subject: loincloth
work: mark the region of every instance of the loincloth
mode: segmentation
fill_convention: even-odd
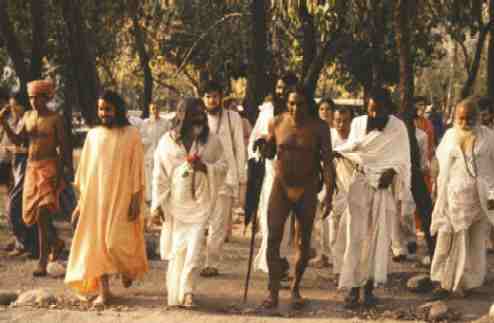
[[[307,190],[308,191],[313,192],[316,196],[320,188],[319,180],[316,178],[313,179],[302,185],[288,185],[285,181],[281,180],[282,186],[285,192],[286,196],[291,203],[296,203],[301,200]]]
[[[57,160],[50,160],[34,161],[30,160],[27,164],[23,189],[23,197],[22,201],[23,213],[23,219],[27,226],[37,223],[40,208],[46,208],[51,212],[55,212],[59,210],[59,195],[64,186],[62,180],[57,188],[56,186],[57,170]]]

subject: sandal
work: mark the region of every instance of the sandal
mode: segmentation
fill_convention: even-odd
[[[37,268],[37,269],[33,271],[33,277],[46,277],[47,275],[47,270],[42,268]]]
[[[219,274],[219,272],[217,268],[211,267],[206,267],[201,270],[200,275],[202,277],[211,277],[218,276]]]
[[[310,260],[309,262],[309,266],[319,269],[326,268],[330,266],[330,264],[328,260],[328,257],[324,255],[321,255],[317,257]]]

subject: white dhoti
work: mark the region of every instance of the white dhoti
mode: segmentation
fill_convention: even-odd
[[[468,229],[453,233],[454,232],[439,231],[437,238],[436,246],[431,268],[431,280],[440,282],[441,288],[454,291],[461,289],[466,290],[479,287],[483,284],[486,274],[486,239],[490,224],[486,216],[480,220],[471,225]]]
[[[390,190],[375,190],[370,186],[363,175],[357,175],[350,187],[348,204],[349,210],[349,215],[347,219],[347,227],[348,237],[339,282],[339,288],[363,287],[368,280],[373,280],[376,285],[387,282],[388,256],[391,240],[391,218],[396,212],[394,199]]]
[[[208,267],[218,268],[221,258],[221,253],[227,234],[227,222],[232,211],[233,201],[233,196],[230,194],[226,194],[223,192],[218,195],[216,202],[209,218],[206,258],[206,262],[205,266]]]
[[[168,304],[170,306],[183,305],[184,297],[187,293],[194,293],[201,264],[200,256],[204,245],[206,223],[193,224],[187,223],[174,219],[170,224],[165,225],[165,231],[168,225],[173,232],[173,241],[171,241],[173,253],[169,257],[167,276]],[[162,236],[166,236],[165,232]]]

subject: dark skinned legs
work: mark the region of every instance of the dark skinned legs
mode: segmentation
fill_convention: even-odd
[[[38,268],[33,272],[34,277],[46,276],[46,272],[47,268],[49,252],[48,231],[48,224],[50,213],[47,208],[41,208],[39,211],[39,215],[37,224],[38,234],[39,256]]]
[[[303,305],[303,301],[300,293],[299,286],[303,275],[307,267],[310,258],[311,248],[311,238],[316,210],[317,204],[317,189],[315,185],[313,187],[307,188],[302,197],[302,199],[297,202],[294,209],[297,223],[298,235],[299,239],[297,239],[296,250],[295,275],[291,288],[292,294],[292,305],[295,307],[299,307]]]
[[[269,269],[269,283],[270,297],[264,302],[264,306],[268,308],[272,308],[277,306],[281,279],[283,272],[280,255],[280,247],[283,236],[283,229],[291,210],[295,211],[297,226],[299,233],[296,243],[296,255],[295,276],[292,286],[292,302],[293,306],[298,307],[302,305],[302,299],[300,295],[299,288],[300,283],[308,263],[310,255],[310,245],[312,229],[317,202],[317,185],[308,186],[299,201],[295,204],[288,199],[285,189],[279,181],[275,180],[270,198],[268,217],[268,228],[269,232],[267,258]]]

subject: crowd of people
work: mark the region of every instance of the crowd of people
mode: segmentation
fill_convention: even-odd
[[[161,118],[159,105],[151,104],[149,118],[137,124],[128,117],[126,102],[118,93],[109,90],[102,93],[97,104],[98,123],[89,130],[83,146],[75,174],[63,117],[47,107],[55,92],[54,82],[39,80],[28,83],[29,110],[24,111],[14,96],[1,96],[0,127],[0,183],[8,188],[6,210],[14,240],[7,246],[12,257],[27,253],[39,260],[33,276],[46,276],[48,261],[56,261],[65,244],[57,235],[53,220],[57,214],[69,215],[74,229],[64,281],[82,299],[102,306],[112,301],[109,276],[118,275],[126,288],[148,271],[145,237],[145,203],[150,207],[150,221],[161,227],[160,255],[167,263],[166,285],[168,306],[194,307],[198,279],[216,276],[222,272],[222,248],[232,234],[232,217],[245,207],[248,188],[248,159],[263,161],[262,186],[254,192],[261,244],[253,263],[254,269],[268,274],[268,294],[261,306],[269,309],[278,307],[281,280],[291,281],[291,305],[299,309],[305,304],[299,287],[307,266],[331,269],[338,277],[338,287],[347,292],[343,303],[347,308],[376,305],[374,288],[386,284],[390,259],[396,262],[413,259],[430,268],[430,278],[435,283],[434,298],[448,297],[452,293],[467,294],[484,283],[487,269],[486,256],[494,220],[494,101],[487,97],[469,97],[456,104],[451,123],[446,131],[441,114],[426,107],[424,98],[417,98],[412,108],[400,113],[386,88],[376,87],[369,91],[365,114],[360,115],[350,108],[338,106],[328,97],[316,103],[293,74],[289,73],[277,80],[274,92],[259,108],[259,113],[253,128],[236,105],[224,99],[224,87],[212,80],[205,84],[202,97],[187,97],[180,100],[173,120]],[[292,274],[287,255],[281,255],[282,243],[295,250],[294,270]],[[418,238],[425,240],[425,257],[417,259]]]

